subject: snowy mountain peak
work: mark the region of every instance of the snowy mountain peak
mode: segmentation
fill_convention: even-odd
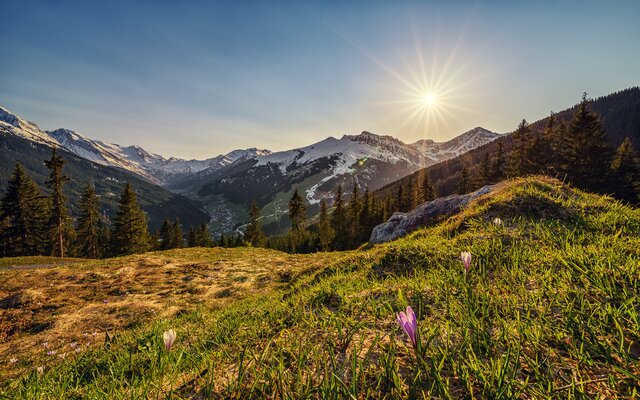
[[[389,135],[379,135],[366,131],[364,131],[358,135],[344,135],[341,140],[347,140],[364,143],[372,145],[387,145],[391,144],[396,145],[405,145],[402,141]]]
[[[416,149],[434,162],[439,162],[447,159],[456,157],[471,150],[497,139],[500,135],[495,133],[481,127],[477,127],[459,135],[451,140],[444,142],[436,142],[430,139],[423,139],[409,145]]]
[[[0,127],[2,130],[14,135],[22,137],[32,141],[49,145],[54,146],[58,145],[58,142],[51,138],[39,129],[39,127],[34,123],[21,118],[4,107],[0,106]]]

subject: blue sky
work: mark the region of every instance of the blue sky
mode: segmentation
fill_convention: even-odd
[[[2,0],[3,20],[0,31],[3,42],[0,64],[0,104],[48,129],[66,127],[96,138],[125,145],[138,144],[159,154],[193,158],[210,157],[237,148],[256,147],[280,150],[306,145],[328,137],[367,131],[392,135],[408,142],[424,138],[444,141],[478,125],[502,133],[513,129],[520,119],[535,120],[577,102],[584,91],[595,97],[640,84],[640,23],[640,2],[524,2],[334,1],[248,2],[168,1],[130,2]],[[438,99],[428,106],[421,101],[427,92]]]

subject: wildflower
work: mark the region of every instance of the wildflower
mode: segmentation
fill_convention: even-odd
[[[58,352],[55,350],[51,350],[47,352],[47,355],[52,356],[56,354]]]
[[[46,349],[50,348],[49,347],[49,346],[48,342],[44,341],[46,342],[43,342],[42,346]]]
[[[499,226],[501,226],[503,222],[500,218],[495,218],[493,221],[494,225]]]
[[[410,306],[407,306],[406,313],[402,311],[396,314],[397,321],[407,335],[415,348],[417,345],[417,320],[415,314]]]
[[[163,335],[164,342],[166,351],[170,351],[173,345],[176,338],[176,333],[173,329],[169,329],[169,330],[164,332]]]
[[[471,253],[469,252],[461,252],[461,259],[464,265],[465,270],[465,274],[467,274],[468,273],[472,258]]]
[[[81,348],[80,347],[76,347],[75,350],[76,353],[80,353],[81,352]]]
[[[17,363],[18,359],[14,357],[13,357],[8,361],[12,364],[13,364]]]
[[[37,371],[40,375],[41,374],[44,372],[44,366],[39,366],[37,367]]]
[[[78,343],[76,342],[72,342],[68,345],[73,348],[74,348],[78,346]]]
[[[107,304],[109,301],[106,299],[104,299],[103,302],[105,304]]]

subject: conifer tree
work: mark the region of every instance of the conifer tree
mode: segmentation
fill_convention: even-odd
[[[45,244],[44,231],[47,214],[42,194],[37,185],[20,164],[17,165],[8,182],[6,192],[0,203],[0,220],[3,226],[3,235],[2,239],[5,255],[12,256],[40,255]]]
[[[425,202],[434,200],[436,197],[436,192],[434,187],[430,180],[428,171],[424,171],[422,182],[422,201]]]
[[[212,247],[213,245],[212,239],[206,224],[201,224],[195,232],[195,246],[200,247]]]
[[[222,247],[226,247],[226,240],[224,234],[224,232],[221,232],[219,242],[219,246]]]
[[[176,218],[171,228],[171,248],[182,248],[184,245],[184,237],[180,222],[179,222],[178,218]]]
[[[143,253],[149,250],[150,246],[150,239],[145,215],[138,203],[136,195],[130,183],[127,184],[120,198],[117,214],[114,219],[113,228],[111,232],[111,252],[115,255],[125,255],[137,253]]]
[[[538,132],[535,133],[531,144],[528,150],[528,158],[531,164],[532,173],[541,173],[553,176],[557,175],[558,171],[557,164],[559,160],[557,156],[559,146],[558,139],[558,130],[556,124],[556,118],[553,112],[547,119],[542,135]]]
[[[199,246],[197,244],[196,234],[191,225],[190,225],[188,229],[187,238],[187,247],[195,247]]]
[[[628,202],[636,204],[640,202],[640,159],[637,154],[630,139],[627,136],[615,153],[611,166],[612,174],[612,190],[618,198]]]
[[[256,201],[254,200],[251,207],[250,214],[250,221],[245,231],[244,240],[246,244],[255,247],[262,247],[266,244],[266,239],[263,232],[262,232],[260,220],[261,217],[259,208]]]
[[[171,249],[172,241],[172,225],[165,216],[159,234],[159,238],[160,242],[159,246],[160,250],[164,250]]]
[[[568,176],[572,183],[579,187],[595,191],[602,190],[605,185],[612,159],[612,152],[607,143],[606,134],[603,128],[602,123],[598,115],[591,111],[588,105],[588,100],[585,93],[565,133],[565,150],[568,163],[567,168]]]
[[[49,171],[48,179],[45,182],[50,191],[49,202],[51,207],[47,229],[49,235],[48,239],[51,256],[65,257],[68,245],[73,234],[66,207],[66,198],[63,193],[63,186],[70,179],[61,172],[66,161],[57,155],[57,150],[53,146],[51,159],[44,162]]]
[[[288,205],[289,213],[289,217],[291,221],[291,231],[297,231],[303,229],[306,217],[306,212],[307,212],[305,203],[297,188],[296,188],[293,193]]]
[[[334,237],[334,231],[331,225],[331,221],[325,200],[321,200],[319,217],[318,228],[318,235],[320,247],[321,251],[329,251]]]
[[[102,222],[98,207],[97,198],[94,186],[89,183],[85,188],[82,194],[79,205],[79,213],[77,223],[77,237],[79,238],[77,246],[78,253],[81,257],[90,258],[100,258],[104,256],[105,236],[105,228]]]
[[[497,150],[495,158],[493,161],[491,172],[491,180],[494,182],[499,182],[505,178],[505,165],[504,144],[502,139],[499,139],[497,145]]]
[[[512,135],[513,139],[513,147],[509,153],[508,170],[508,174],[510,178],[521,176],[528,173],[529,169],[527,155],[531,131],[530,127],[525,119],[523,119],[518,126]]]
[[[342,185],[339,183],[334,196],[334,210],[332,216],[332,227],[334,231],[334,236],[333,247],[338,250],[343,250],[348,249],[350,237],[350,232],[347,213],[344,203]]]
[[[469,192],[470,192],[471,188],[470,178],[468,170],[466,167],[463,167],[462,171],[461,171],[458,183],[458,194],[465,194]]]
[[[354,179],[353,184],[351,198],[349,204],[348,218],[348,222],[350,229],[350,247],[357,245],[360,233],[360,219],[361,201],[359,193],[359,189],[357,184]]]
[[[361,206],[358,217],[358,228],[356,244],[362,243],[368,240],[370,232],[369,226],[370,226],[373,215],[371,197],[368,187],[366,187],[364,193],[362,197]]]
[[[484,155],[480,165],[479,174],[480,187],[491,183],[491,172],[490,153],[488,150]]]

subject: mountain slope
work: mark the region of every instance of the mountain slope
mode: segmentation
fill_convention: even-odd
[[[125,169],[144,177],[158,184],[164,184],[170,181],[206,170],[214,171],[239,160],[269,154],[271,151],[253,148],[244,150],[235,150],[225,155],[221,155],[204,160],[187,160],[173,157],[167,158],[147,151],[141,147],[136,145],[125,147],[91,139],[77,132],[66,129],[58,129],[45,132],[68,151],[96,163]]]
[[[123,169],[104,166],[85,159],[61,149],[59,153],[67,162],[63,170],[71,179],[67,185],[65,194],[69,197],[70,212],[76,216],[78,201],[82,190],[89,182],[93,182],[100,198],[99,203],[102,211],[109,217],[114,217],[119,196],[127,182],[131,182],[138,195],[139,200],[144,210],[148,215],[150,227],[154,230],[160,227],[163,217],[179,218],[184,225],[197,225],[209,222],[209,217],[196,202],[162,188],[137,175]],[[51,157],[51,146],[58,145],[52,138],[41,131],[33,123],[28,125],[21,119],[5,111],[0,122],[0,195],[4,194],[6,184],[16,164],[21,163],[42,188],[48,172],[43,161]],[[15,124],[5,120],[15,120]]]
[[[287,224],[287,202],[294,189],[301,190],[310,206],[308,214],[313,215],[322,199],[331,203],[333,194],[337,186],[341,183],[348,191],[354,181],[362,189],[368,187],[372,190],[399,179],[416,170],[440,160],[456,156],[469,149],[496,139],[499,135],[480,128],[475,129],[445,143],[419,142],[410,145],[390,136],[381,136],[365,131],[358,135],[345,135],[339,139],[331,137],[308,146],[240,161],[214,171],[206,171],[170,184],[168,188],[205,203],[210,213],[221,221],[217,230],[230,230],[246,219],[246,214],[235,210],[245,208],[255,199],[262,208],[263,221],[269,233],[280,232]]]
[[[16,358],[15,365],[1,364],[0,394],[17,399],[33,398],[33,393],[55,393],[58,397],[161,398],[325,398],[329,399],[466,398],[632,398],[637,397],[640,356],[638,302],[640,212],[608,198],[581,192],[549,178],[528,178],[504,183],[492,194],[477,200],[455,218],[387,244],[359,251],[290,255],[263,249],[185,249],[30,271],[5,271],[0,277],[7,330],[13,333],[0,346],[0,359]],[[411,343],[396,321],[396,314],[410,306],[414,309],[424,354],[417,358]],[[178,336],[171,351],[166,351],[161,338],[167,329],[174,329]],[[472,261],[467,275],[459,258],[461,251],[471,251]],[[43,341],[65,358],[43,355]],[[165,295],[168,281],[176,290],[172,296]],[[496,227],[491,220],[501,216],[504,225]],[[40,375],[34,371],[39,365],[46,366]],[[45,330],[27,329],[38,324]],[[19,302],[23,305],[13,309],[9,305]]]

